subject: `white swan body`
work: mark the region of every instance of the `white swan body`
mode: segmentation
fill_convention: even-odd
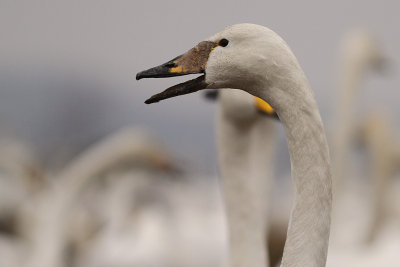
[[[266,243],[269,227],[269,207],[271,200],[271,181],[273,170],[273,155],[276,133],[275,122],[271,118],[267,118],[257,110],[254,97],[247,93],[239,90],[223,90],[219,95],[219,101],[217,121],[217,140],[219,156],[219,166],[221,178],[223,196],[227,218],[230,253],[230,267],[244,267],[248,266],[259,267],[269,266],[268,253]]]
[[[287,44],[276,33],[265,27],[252,24],[240,24],[229,27],[209,38],[184,55],[162,65],[137,74],[136,78],[165,77],[186,74],[204,72],[206,76],[202,76],[188,82],[174,86],[160,94],[154,96],[145,102],[152,103],[163,99],[193,92],[206,88],[231,88],[243,90],[268,102],[276,111],[285,129],[291,161],[291,167],[294,184],[294,200],[282,262],[282,266],[301,266],[318,267],[325,266],[327,254],[329,238],[331,203],[331,174],[328,147],[321,119],[314,95],[302,70]]]

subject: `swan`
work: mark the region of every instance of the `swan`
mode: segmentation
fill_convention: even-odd
[[[334,194],[335,198],[333,210],[332,233],[332,244],[341,248],[346,247],[350,247],[361,244],[365,234],[369,217],[369,210],[365,204],[366,200],[360,196],[364,188],[359,183],[353,176],[348,164],[352,161],[350,148],[357,137],[356,133],[354,108],[358,97],[362,88],[362,83],[365,79],[366,75],[370,70],[381,71],[386,65],[386,60],[383,52],[378,42],[368,30],[364,29],[352,29],[344,37],[340,45],[340,66],[338,91],[340,107],[336,109],[336,120],[334,130],[332,156],[333,154]]]
[[[294,199],[281,266],[325,266],[329,241],[330,217],[332,202],[332,186],[329,153],[325,134],[322,122],[315,98],[307,79],[296,58],[284,40],[273,31],[263,26],[252,24],[237,24],[227,28],[203,41],[186,53],[164,64],[138,73],[135,79],[169,77],[190,74],[201,73],[205,74],[194,79],[171,87],[145,101],[148,104],[160,101],[164,99],[195,92],[207,88],[227,88],[240,89],[260,98],[270,104],[274,108],[284,127],[286,135],[291,162],[291,169],[294,186]]]
[[[266,116],[270,117],[275,115],[274,110],[265,102],[241,90],[222,90],[218,97],[218,109],[216,125],[217,129],[217,140],[219,160],[219,165],[222,187],[222,192],[227,218],[228,230],[230,266],[234,267],[257,266],[269,266],[269,256],[266,241],[268,237],[270,215],[269,208],[271,201],[272,169],[276,136],[276,126],[274,121]]]
[[[368,70],[375,70],[382,71],[386,65],[386,61],[381,49],[377,41],[370,32],[364,29],[355,29],[348,32],[341,43],[340,52],[340,78],[338,91],[339,95],[338,103],[340,103],[340,108],[337,109],[333,151],[333,168],[335,179],[334,179],[336,187],[340,190],[340,187],[344,187],[348,172],[349,153],[348,152],[354,133],[352,110],[354,109],[355,103],[364,77]]]
[[[43,190],[25,206],[20,215],[21,227],[26,236],[30,250],[25,258],[22,266],[39,267],[67,266],[64,258],[66,248],[70,237],[68,236],[71,224],[71,214],[75,211],[73,207],[83,190],[98,180],[105,172],[130,166],[140,165],[146,163],[162,170],[169,170],[173,169],[169,156],[155,140],[147,133],[128,128],[123,129],[99,142],[84,152],[56,175],[55,181]]]

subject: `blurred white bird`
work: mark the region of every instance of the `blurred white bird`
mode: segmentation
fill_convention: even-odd
[[[275,111],[264,101],[239,90],[222,90],[219,94],[218,104],[217,129],[217,139],[219,159],[219,168],[221,176],[222,192],[227,218],[228,230],[230,266],[234,267],[257,266],[269,266],[270,260],[267,243],[271,217],[270,207],[272,198],[271,191],[273,183],[276,135],[276,123],[272,117],[276,117]],[[275,250],[279,250],[279,244],[273,244]],[[281,244],[282,251],[284,240]],[[275,258],[272,263],[277,263]]]
[[[358,179],[352,170],[350,162],[354,162],[351,152],[355,142],[357,127],[358,123],[356,122],[355,113],[358,98],[362,84],[369,70],[380,70],[384,67],[385,61],[382,50],[377,41],[369,31],[360,29],[349,31],[342,41],[340,49],[340,70],[339,99],[335,110],[337,114],[336,122],[334,130],[332,151],[334,171],[334,199],[332,229],[331,245],[345,248],[351,248],[364,242],[371,211],[366,203],[367,192],[366,179]]]

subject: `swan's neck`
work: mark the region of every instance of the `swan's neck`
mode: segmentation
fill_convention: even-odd
[[[334,164],[334,172],[335,192],[340,193],[342,191],[346,181],[346,174],[348,174],[348,163],[350,159],[349,156],[348,149],[351,141],[352,133],[354,127],[352,124],[354,106],[361,80],[363,71],[363,66],[350,62],[347,59],[342,66],[340,75],[341,79],[338,92],[339,96],[338,104],[340,103],[336,110],[336,120],[334,140],[334,156],[333,160]],[[344,58],[351,58],[350,54]]]
[[[224,114],[221,106],[218,114],[217,135],[218,140],[219,160],[222,188],[222,194],[225,206],[228,227],[229,249],[229,266],[236,267],[246,266],[259,267],[265,267],[267,263],[266,246],[265,247],[266,223],[265,194],[262,193],[268,188],[268,179],[260,180],[249,172],[252,170],[251,156],[252,152],[250,135],[253,127],[245,122],[241,125],[229,120]]]
[[[290,156],[292,177],[294,184],[294,202],[288,229],[288,233],[281,266],[299,266],[318,267],[325,266],[329,239],[332,191],[331,190],[331,174],[328,147],[319,111],[313,94],[304,75],[296,74],[294,79],[284,81],[280,86],[287,86],[284,91],[277,88],[268,88],[259,93],[265,95],[264,100],[275,101],[274,106],[285,129]]]

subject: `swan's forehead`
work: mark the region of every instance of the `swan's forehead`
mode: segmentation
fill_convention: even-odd
[[[207,41],[217,42],[224,38],[230,41],[248,40],[250,41],[259,38],[265,38],[269,36],[274,33],[269,29],[261,25],[249,24],[238,24],[230,26],[208,38]]]

